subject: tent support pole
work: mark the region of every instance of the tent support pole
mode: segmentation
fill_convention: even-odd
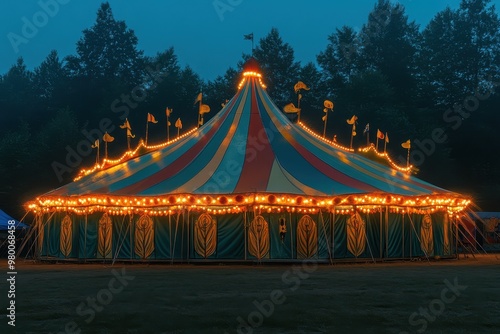
[[[405,245],[405,228],[404,230],[405,222],[405,217],[403,214],[402,221],[402,256],[404,259],[405,255],[404,257]]]
[[[374,263],[376,263],[376,260],[375,259],[372,251],[370,245],[367,235],[367,233],[365,233],[365,240],[369,250],[370,254],[371,257]],[[365,221],[366,223],[368,220],[366,218],[368,217],[365,217]],[[365,222],[365,231],[366,231],[367,227]],[[368,216],[369,214],[370,213],[365,214]]]
[[[379,219],[379,255],[381,260],[383,257],[383,245],[382,247],[383,235],[382,229],[383,223],[383,218],[382,209],[380,210]]]
[[[325,224],[321,210],[319,210],[319,215],[321,219],[323,228],[323,232],[324,232],[325,239],[327,246],[329,257],[329,261],[332,266],[333,263],[332,256],[330,248],[330,244],[328,238],[327,232],[326,231]]]
[[[86,262],[87,258],[87,233],[88,215],[86,211],[85,216],[85,221],[84,238],[84,262]]]
[[[244,225],[243,223],[244,231],[244,259],[246,262],[247,258],[247,211],[245,208],[244,215]]]
[[[415,232],[416,236],[420,243],[421,245],[421,241],[420,237],[419,237],[415,227],[413,221],[410,216],[408,208],[407,209],[407,214],[408,216],[412,227]],[[421,250],[423,251],[426,258],[429,263],[430,263],[429,255],[427,253],[424,249]]]
[[[169,249],[170,251],[169,254],[172,259],[172,251],[173,253],[172,244],[172,232],[171,219],[171,215],[170,211],[168,215],[169,233]]]
[[[385,219],[385,257],[389,258],[388,245],[388,234],[389,216],[389,208],[390,207],[386,206]]]
[[[292,216],[290,211],[289,213],[290,231],[291,250],[291,257],[293,260],[294,256],[294,248],[293,237],[293,233]]]
[[[175,231],[174,240],[172,256],[171,260],[171,264],[173,264],[175,253],[175,248],[177,236],[179,220],[180,218],[180,212],[177,212],[176,224]]]
[[[190,214],[189,216],[190,211],[188,208],[187,213],[187,263],[190,263]]]
[[[336,216],[335,207],[332,211],[332,218],[333,216],[331,227],[332,225],[332,256],[334,260],[335,258],[335,226]]]
[[[113,266],[123,245],[123,244],[127,237],[128,231],[130,227],[131,217],[129,213],[129,224],[121,241],[113,257],[112,263],[112,267]],[[121,226],[120,229],[120,234],[121,234],[122,227],[124,224],[125,220],[127,216],[124,216],[122,220]],[[131,247],[130,253],[132,254],[132,244]],[[118,236],[118,240],[120,240],[120,235]]]

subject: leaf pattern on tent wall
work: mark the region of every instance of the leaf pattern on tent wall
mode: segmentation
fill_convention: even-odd
[[[421,248],[427,256],[428,256],[432,255],[434,250],[433,233],[432,220],[430,215],[429,214],[425,214],[422,220],[422,222],[420,230],[420,244]]]
[[[112,221],[108,214],[104,213],[102,217],[101,217],[99,221],[98,234],[98,253],[100,257],[104,258],[108,258],[112,256]]]
[[[72,221],[69,215],[66,215],[63,219],[61,223],[60,242],[60,250],[62,254],[66,257],[70,255],[72,248]]]
[[[308,259],[313,257],[317,255],[318,249],[318,236],[317,225],[313,219],[308,215],[304,215],[299,221],[297,227],[297,259]]]
[[[196,252],[201,256],[207,258],[215,252],[217,243],[217,234],[216,221],[209,214],[205,213],[199,217],[195,223],[194,230],[194,247]]]
[[[356,257],[360,256],[365,250],[366,246],[366,225],[359,213],[356,213],[351,215],[347,222],[347,245],[348,251]]]
[[[139,219],[136,224],[135,231],[135,254],[142,259],[146,259],[153,253],[154,249],[154,234],[153,221],[150,216],[144,213]]]
[[[261,215],[257,215],[252,221],[249,228],[248,233],[248,250],[250,254],[260,260],[265,257],[268,253],[270,248],[269,233],[268,223]]]

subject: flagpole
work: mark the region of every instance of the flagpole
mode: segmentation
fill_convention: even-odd
[[[167,142],[170,141],[169,138],[169,116],[167,112],[167,120],[166,124],[167,130]]]
[[[148,141],[148,126],[149,122],[147,119],[146,128],[145,142],[145,146],[147,147]]]
[[[327,111],[325,115],[324,129],[323,134],[323,138],[325,138],[326,134],[327,119],[328,111]]]
[[[366,134],[367,142],[367,147],[371,146],[370,145],[369,140],[369,129]]]
[[[407,159],[407,169],[409,167],[410,155],[410,147],[408,148]]]
[[[377,153],[378,151],[378,145],[379,141],[378,132],[377,133],[376,148]]]
[[[99,150],[100,146],[98,142],[97,149],[97,155],[96,162],[98,166],[99,164]]]
[[[105,141],[105,158],[103,159],[107,160],[108,156],[107,143],[109,142]]]
[[[300,94],[300,88],[297,92],[297,96],[298,102],[297,101],[298,116],[297,123],[301,122],[300,121],[300,116],[301,112],[300,107],[300,99],[301,101]]]
[[[252,48],[251,52],[253,58],[254,55],[254,35],[252,31]]]
[[[384,144],[384,153],[386,153],[387,139],[387,132],[385,133]]]
[[[352,149],[353,143],[353,139],[354,135],[353,137],[354,131],[355,123],[354,121],[353,126],[351,132],[350,148],[351,149]]]

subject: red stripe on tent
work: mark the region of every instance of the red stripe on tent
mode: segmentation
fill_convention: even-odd
[[[322,173],[327,176],[338,182],[348,186],[354,188],[361,190],[370,191],[379,191],[379,189],[358,180],[347,175],[337,170],[323,161],[317,157],[312,153],[297,142],[294,138],[290,137],[289,140],[291,145],[313,166]]]
[[[140,181],[116,191],[119,194],[137,194],[173,176],[179,172],[192,162],[204,148],[206,145],[213,137],[230,113],[229,111],[223,117],[213,124],[209,131],[192,147],[181,156],[166,167],[146,178]],[[233,105],[229,106],[228,110],[232,108],[236,100],[236,97],[233,101]]]
[[[256,86],[255,78],[252,78],[251,105],[249,128],[245,153],[245,161],[237,184],[233,192],[238,193],[242,192],[265,191],[268,184],[272,167],[275,157],[262,122],[257,102],[256,91],[255,84]]]

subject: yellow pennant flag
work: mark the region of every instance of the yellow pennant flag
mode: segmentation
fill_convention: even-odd
[[[200,92],[197,96],[194,102],[195,105],[196,103],[202,101],[202,93]]]
[[[158,123],[158,122],[152,114],[148,113],[147,118],[147,122]]]
[[[329,109],[333,109],[334,107],[334,103],[332,101],[326,100],[324,102],[324,107]]]
[[[293,103],[288,103],[283,109],[285,112],[290,113],[296,113],[300,112],[301,109],[296,107],[295,106]]]
[[[113,142],[115,138],[110,135],[106,132],[103,136],[103,141],[108,142]]]
[[[411,147],[411,142],[409,138],[407,141],[401,144],[402,147],[406,149],[410,149]]]
[[[169,117],[170,117],[171,113],[172,113],[173,109],[167,107],[166,110],[166,116]]]
[[[300,90],[302,89],[306,90],[310,90],[310,89],[306,84],[301,81],[299,81],[294,85],[294,89],[296,93]]]
[[[120,128],[125,129],[131,129],[128,119],[126,119],[123,125],[120,125]]]
[[[180,118],[179,117],[175,123],[175,127],[181,129],[182,129],[182,123]]]
[[[205,104],[201,104],[199,112],[201,113],[199,114],[204,114],[210,112],[210,108],[209,106]]]
[[[127,137],[135,138],[135,134],[134,136],[131,132],[131,129],[129,128],[127,128]]]
[[[385,142],[388,143],[389,143],[388,133],[386,131],[385,138]]]
[[[99,139],[96,139],[94,145],[91,145],[92,148],[98,148],[99,146]]]
[[[325,121],[327,117],[325,114],[322,118],[322,121]]]
[[[347,121],[347,123],[351,125],[355,124],[356,120],[358,119],[357,116],[353,115],[350,120],[349,118]]]

